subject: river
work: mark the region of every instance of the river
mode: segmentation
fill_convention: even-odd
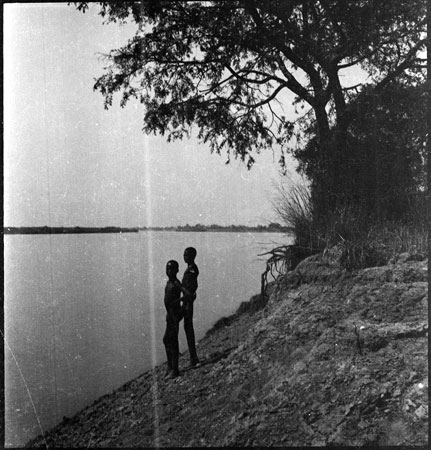
[[[260,275],[265,269],[264,258],[256,256],[279,244],[287,244],[290,238],[278,233],[180,232],[147,231],[136,233],[46,235],[17,235],[4,237],[5,329],[5,443],[8,448],[22,446],[30,439],[61,421],[64,415],[69,417],[98,398],[165,360],[165,354],[162,339],[165,323],[163,296],[166,282],[165,265],[168,260],[175,259],[180,263],[180,279],[186,266],[182,258],[184,248],[191,245],[198,250],[196,261],[200,271],[194,321],[197,340],[221,317],[232,314],[241,303],[260,291]],[[182,326],[180,332],[180,352],[187,348]]]

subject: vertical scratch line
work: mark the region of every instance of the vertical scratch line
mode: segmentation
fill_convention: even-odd
[[[158,448],[160,446],[159,441],[160,434],[159,425],[159,401],[158,382],[156,376],[155,368],[157,360],[156,339],[156,324],[154,283],[153,246],[153,241],[152,230],[147,230],[147,258],[148,280],[148,289],[150,308],[150,322],[151,326],[150,330],[151,342],[151,356],[152,378],[153,421],[154,433],[154,438],[153,445]],[[145,180],[144,186],[145,192],[145,210],[147,226],[151,226],[152,222],[152,212],[151,181],[150,158],[148,146],[144,144],[145,164],[144,168]]]

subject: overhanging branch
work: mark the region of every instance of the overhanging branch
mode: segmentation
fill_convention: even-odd
[[[382,80],[377,84],[375,90],[378,91],[383,89],[386,85],[392,81],[397,77],[403,72],[411,66],[416,58],[415,57],[420,48],[426,44],[426,39],[422,39],[415,44],[409,51],[406,56],[403,62],[400,64]]]

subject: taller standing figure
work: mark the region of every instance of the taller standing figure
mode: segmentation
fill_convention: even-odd
[[[195,262],[197,252],[194,247],[189,247],[185,249],[183,257],[187,267],[184,273],[182,281],[182,285],[190,294],[183,296],[184,330],[186,335],[188,346],[191,366],[196,366],[200,364],[197,354],[196,349],[195,336],[193,324],[193,305],[196,298],[196,293],[198,286],[198,280],[199,270]]]

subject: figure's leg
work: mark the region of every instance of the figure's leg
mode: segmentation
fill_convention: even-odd
[[[178,376],[179,374],[179,344],[178,340],[179,328],[179,322],[177,322],[173,324],[172,333],[172,372],[174,376]]]
[[[185,311],[184,316],[184,330],[186,335],[188,346],[191,364],[196,365],[199,361],[196,350],[195,337],[194,329],[193,324],[193,304],[191,303]]]
[[[170,340],[170,335],[169,337],[170,332],[168,323],[167,322],[165,333],[163,338],[163,342],[164,344],[167,357],[167,372],[171,371],[172,369],[172,354]]]

